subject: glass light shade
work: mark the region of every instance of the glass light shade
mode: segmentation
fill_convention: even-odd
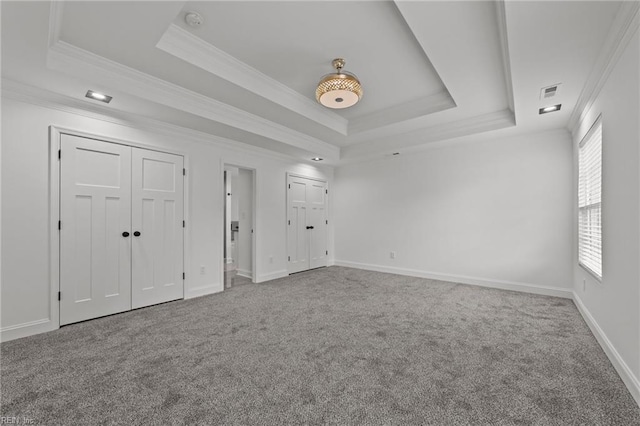
[[[356,77],[352,74],[344,72],[340,72],[336,74],[329,74],[323,77],[319,83],[316,92],[316,100],[328,108],[339,109],[346,108],[354,105],[361,99],[363,92],[360,83]]]

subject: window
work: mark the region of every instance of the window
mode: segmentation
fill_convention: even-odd
[[[602,275],[602,230],[601,219],[602,165],[602,131],[601,118],[599,117],[579,145],[579,177],[578,200],[579,212],[578,239],[578,256],[579,264],[600,279]]]

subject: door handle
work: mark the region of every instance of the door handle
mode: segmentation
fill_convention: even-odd
[[[128,237],[130,235],[128,231],[127,233],[126,231],[122,233],[123,238],[124,237]]]
[[[135,231],[134,234],[135,237],[138,237],[142,234],[138,231]]]
[[[314,226],[307,226],[306,229],[314,229]]]

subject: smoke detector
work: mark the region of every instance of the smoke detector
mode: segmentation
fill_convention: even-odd
[[[196,12],[188,12],[185,16],[185,21],[189,26],[197,28],[198,27],[203,23],[203,19],[201,15]]]
[[[543,100],[555,97],[558,93],[561,84],[560,83],[549,86],[541,88],[540,97],[540,99]]]

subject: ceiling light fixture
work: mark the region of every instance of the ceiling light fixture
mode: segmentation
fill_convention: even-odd
[[[561,108],[561,104],[556,104],[556,105],[545,107],[539,109],[539,114],[545,114],[551,112],[559,111]]]
[[[361,99],[363,92],[360,82],[354,74],[342,70],[346,62],[342,57],[332,60],[332,64],[338,73],[325,75],[320,81],[316,90],[316,97],[317,101],[326,107],[336,109],[343,109],[354,105]]]
[[[319,157],[315,157],[311,159],[314,161],[322,161],[323,159]]]
[[[112,99],[112,97],[92,90],[88,90],[85,96],[88,98],[101,101],[107,103],[109,103]]]

